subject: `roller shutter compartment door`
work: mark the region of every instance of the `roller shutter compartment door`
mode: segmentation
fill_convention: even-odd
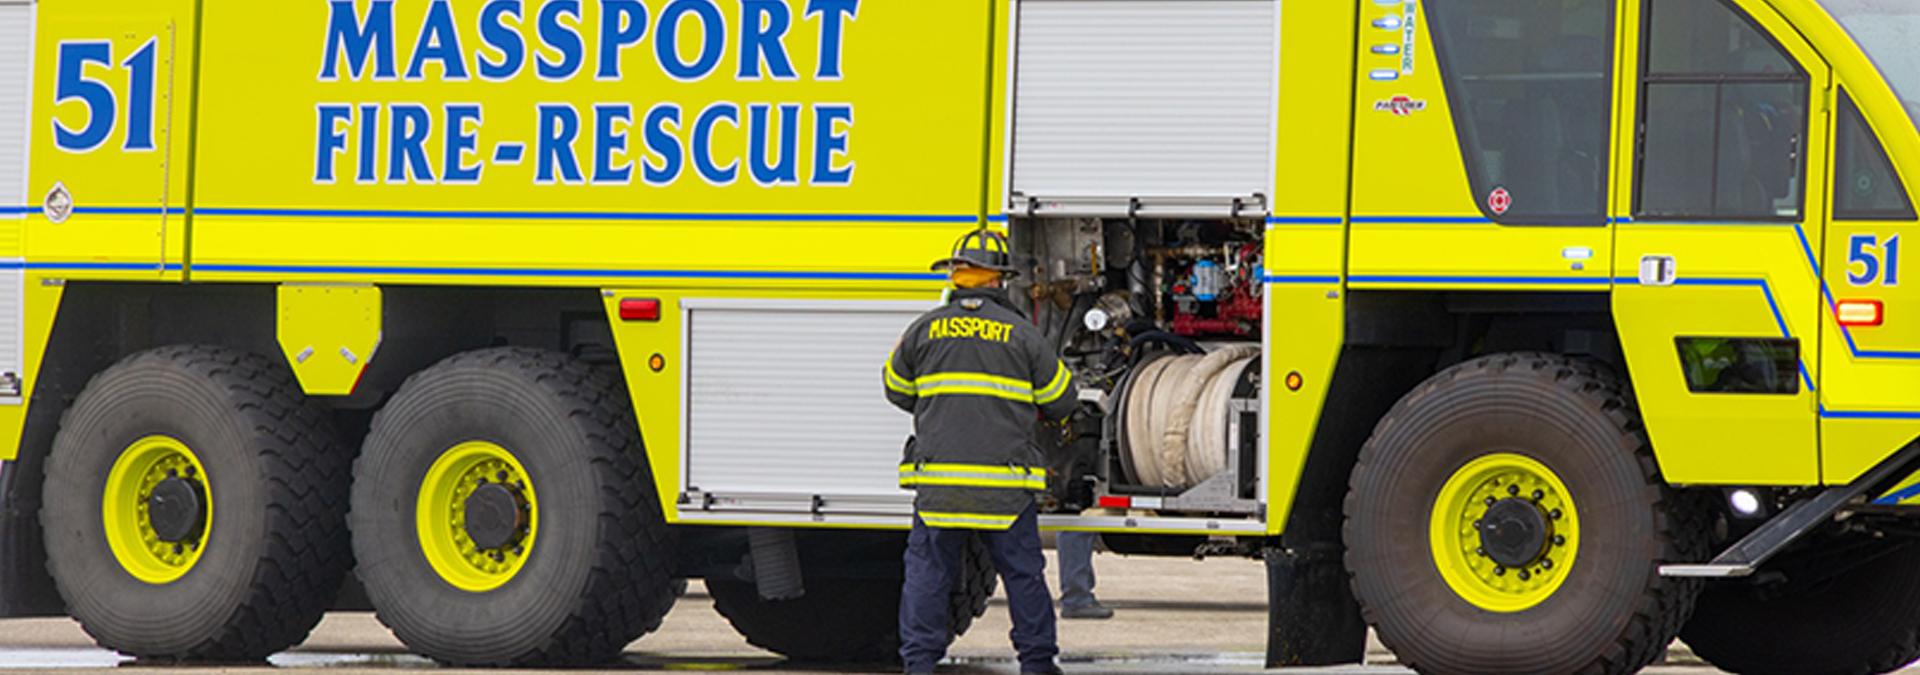
[[[912,429],[911,416],[891,406],[884,397],[880,368],[906,327],[933,304],[920,302],[689,299],[682,303],[687,309],[687,386],[686,488],[723,496],[742,495],[807,502],[813,495],[873,498],[905,505],[910,495],[898,487],[898,466],[904,441]]]
[[[1016,214],[1107,215],[1136,211],[1142,215],[1256,215],[1267,212],[1264,197],[1272,188],[1278,31],[1273,0],[1021,0],[1017,10],[1009,211]]]

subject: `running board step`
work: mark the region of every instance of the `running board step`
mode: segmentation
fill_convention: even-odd
[[[1852,482],[1842,486],[1828,488],[1812,498],[1798,502],[1756,529],[1705,564],[1666,564],[1659,568],[1661,575],[1672,577],[1700,577],[1719,578],[1742,577],[1752,574],[1760,565],[1842,509],[1847,504],[1863,494],[1879,494],[1892,488],[1896,482],[1920,469],[1920,438],[1916,438]]]

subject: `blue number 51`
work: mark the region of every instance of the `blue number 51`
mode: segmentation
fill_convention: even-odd
[[[1848,280],[1851,285],[1858,286],[1871,285],[1880,274],[1882,266],[1881,259],[1877,252],[1885,252],[1885,274],[1881,281],[1882,285],[1893,286],[1898,284],[1899,246],[1899,235],[1891,235],[1883,242],[1879,242],[1873,234],[1856,234],[1849,237]],[[1855,263],[1863,267],[1859,273],[1854,272]]]

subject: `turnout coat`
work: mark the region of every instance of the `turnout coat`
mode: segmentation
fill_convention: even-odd
[[[1046,463],[1032,436],[1035,418],[1064,419],[1075,407],[1071,374],[1042,334],[1014,307],[1002,289],[955,289],[946,305],[924,314],[908,328],[885,363],[883,377],[888,401],[914,415],[916,442],[910,443],[900,468],[900,485],[916,490],[915,510],[925,524],[935,527],[1004,530],[1033,502],[1033,492],[1046,489]]]

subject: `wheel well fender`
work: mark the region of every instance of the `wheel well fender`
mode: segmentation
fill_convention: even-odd
[[[1589,358],[1607,364],[1624,377],[1625,369],[1606,293],[1450,291],[1353,291],[1347,298],[1343,345],[1300,475],[1294,478],[1296,487],[1282,536],[1284,546],[1302,549],[1318,545],[1339,545],[1343,515],[1341,503],[1358,454],[1379,421],[1399,398],[1436,372],[1454,364],[1486,354],[1516,351],[1537,351]]]

